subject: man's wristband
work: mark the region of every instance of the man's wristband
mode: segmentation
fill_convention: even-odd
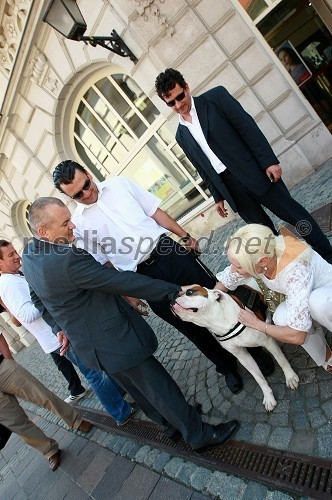
[[[191,237],[191,235],[187,232],[185,236],[181,237],[180,240],[181,241],[185,243],[189,241]]]

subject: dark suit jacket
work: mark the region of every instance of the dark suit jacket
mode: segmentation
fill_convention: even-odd
[[[176,285],[128,271],[122,272],[101,265],[88,253],[75,247],[52,244],[34,238],[24,249],[22,261],[24,274],[30,285],[32,300],[47,322],[52,325],[54,333],[61,330],[66,333],[80,359],[90,368],[98,370],[102,368],[109,372],[119,372],[135,366],[151,355],[157,349],[157,340],[153,331],[144,319],[123,299],[117,295],[126,295],[144,298],[153,301],[170,300],[181,287]]]
[[[229,93],[225,88],[220,86],[210,90],[198,97],[194,98],[197,114],[205,137],[211,149],[233,175],[246,187],[253,192],[260,195],[264,194],[272,186],[265,172],[266,168],[279,162],[268,142],[253,119]],[[205,182],[216,202],[223,200],[227,200],[233,210],[237,211],[234,201],[222,180],[212,166],[200,147],[190,133],[186,126],[179,124],[176,135],[176,139],[186,155],[193,164]]]

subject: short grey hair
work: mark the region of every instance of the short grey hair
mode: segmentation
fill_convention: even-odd
[[[52,219],[52,215],[49,210],[47,210],[48,207],[54,205],[61,207],[65,207],[66,206],[63,201],[57,198],[53,197],[41,197],[34,201],[31,206],[29,210],[29,222],[31,229],[36,234],[39,227],[46,227]]]

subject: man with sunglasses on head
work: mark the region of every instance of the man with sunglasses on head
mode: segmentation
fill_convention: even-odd
[[[208,288],[214,288],[216,281],[200,266],[191,250],[199,250],[198,242],[193,238],[173,219],[159,208],[161,200],[130,180],[122,176],[110,178],[100,183],[95,183],[84,167],[71,160],[65,160],[56,167],[53,173],[55,187],[78,203],[72,219],[76,227],[74,231],[77,245],[85,249],[99,262],[104,265],[113,265],[121,271],[135,271],[140,274],[178,284],[197,283]],[[242,379],[238,373],[236,358],[222,347],[207,329],[182,321],[172,314],[168,301],[149,301],[150,308],[160,317],[177,329],[196,345],[199,350],[216,365],[217,372],[223,374],[228,388],[234,393],[238,393],[243,387]],[[265,376],[273,371],[273,362],[270,356],[259,348],[252,348],[251,351]],[[146,304],[137,299],[127,298],[136,309]],[[166,235],[169,231],[180,238],[181,245]],[[144,315],[148,314],[144,311],[140,311]]]
[[[281,169],[279,162],[267,140],[253,119],[229,93],[224,87],[220,86],[211,89],[197,97],[192,98],[189,86],[180,72],[171,67],[158,75],[155,84],[157,93],[161,99],[179,115],[179,124],[176,134],[176,140],[205,182],[215,201],[217,211],[221,217],[228,217],[227,209],[224,205],[224,200],[248,223],[257,223],[270,227],[273,232],[277,234],[274,224],[262,207],[267,208],[279,218],[293,225],[297,228],[305,226],[306,230],[301,236],[328,262],[332,263],[332,249],[329,241],[316,222],[306,210],[292,198],[281,178]]]

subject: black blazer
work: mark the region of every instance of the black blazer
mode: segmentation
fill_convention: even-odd
[[[266,168],[279,162],[267,140],[253,119],[229,93],[225,88],[220,86],[212,89],[199,96],[194,98],[197,114],[204,134],[211,149],[237,179],[252,192],[261,195],[268,191],[271,186],[270,182],[265,172]],[[226,200],[234,211],[237,211],[234,201],[228,190],[200,147],[190,133],[186,126],[179,124],[176,135],[176,140],[188,158],[192,162],[209,189],[215,201]]]
[[[144,298],[151,301],[171,300],[180,286],[127,271],[122,272],[101,265],[89,253],[75,247],[53,244],[34,238],[24,249],[22,261],[24,274],[29,283],[33,302],[41,312],[43,317],[53,328],[54,334],[61,330],[65,332],[81,360],[89,367],[96,370],[103,369],[108,372],[119,372],[135,366],[151,355],[157,349],[157,340],[153,331],[145,320],[123,299],[118,295],[125,295]]]

